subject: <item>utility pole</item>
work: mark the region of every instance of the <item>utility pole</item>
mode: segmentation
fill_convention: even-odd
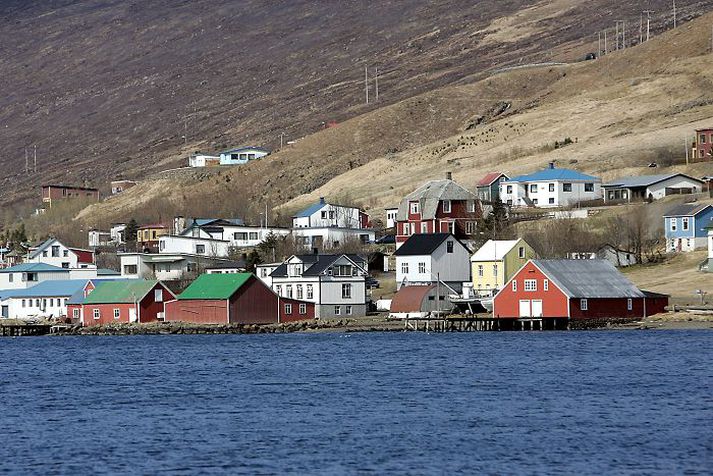
[[[601,37],[601,31],[599,32],[598,33],[598,43],[597,58],[599,58],[602,56],[601,43],[602,38]]]
[[[640,14],[640,27],[639,31],[640,35],[639,39],[639,43],[640,45],[643,41],[643,14],[644,13]]]
[[[283,147],[283,139],[285,135],[284,131],[283,133],[282,131],[280,134],[280,149],[284,148]]]
[[[686,165],[689,165],[689,153],[688,142],[688,138],[689,137],[685,136],[684,141],[685,147],[685,151]]]
[[[34,173],[37,173],[37,147],[38,146],[34,145]]]
[[[605,28],[604,33],[604,54],[606,55],[608,54],[607,37],[607,31]]]
[[[364,70],[365,72],[365,92],[366,104],[369,104],[369,95],[368,76],[368,66],[365,66]]]
[[[619,48],[619,23],[618,19],[615,23],[616,30],[615,37],[616,42],[615,46],[615,50],[618,50]]]
[[[28,175],[29,173],[29,161],[27,147],[25,147],[25,174]]]
[[[676,0],[673,0],[673,28],[675,29],[677,26],[677,17],[676,4]]]
[[[378,79],[378,67],[375,67],[375,100],[377,103],[379,98]]]
[[[647,15],[646,34],[646,41],[649,41],[650,37],[650,14],[655,12],[651,10],[646,10],[643,12]]]

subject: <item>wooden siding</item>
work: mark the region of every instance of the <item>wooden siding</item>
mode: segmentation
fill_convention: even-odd
[[[493,307],[493,314],[495,318],[519,318],[519,306],[521,300],[542,300],[542,317],[553,318],[563,318],[568,317],[568,310],[569,298],[549,279],[548,290],[544,292],[544,280],[548,278],[533,263],[529,262],[509,281],[495,297]],[[534,279],[537,283],[537,291],[524,291],[524,283],[525,279]],[[512,285],[513,280],[517,282],[517,290],[513,292]]]
[[[177,321],[193,323],[212,324],[225,324],[229,322],[228,313],[228,300],[176,300],[166,304],[166,321]]]

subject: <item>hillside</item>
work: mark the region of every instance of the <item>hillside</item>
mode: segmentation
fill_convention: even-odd
[[[553,60],[572,61],[591,51],[594,32],[613,25],[613,18],[637,18],[644,6],[656,10],[655,32],[669,27],[668,0],[620,3],[612,0],[539,2],[534,0],[441,0],[437,2],[313,2],[298,0],[283,3],[246,0],[241,2],[160,0],[149,2],[55,0],[51,2],[8,0],[0,4],[0,89],[7,93],[0,97],[0,201],[4,206],[36,200],[38,183],[59,181],[106,187],[107,180],[120,176],[139,179],[183,163],[190,151],[218,149],[243,142],[276,147],[282,132],[289,141],[318,131],[323,123],[336,120],[348,141],[323,139],[336,132],[319,133],[247,170],[229,173],[232,195],[239,195],[244,208],[260,198],[266,184],[270,190],[270,205],[311,191],[351,168],[355,170],[369,161],[422,146],[456,133],[470,115],[487,114],[499,101],[489,99],[462,110],[457,105],[456,90],[442,90],[446,84],[466,87],[485,71],[509,65]],[[379,103],[363,104],[363,65],[379,66]],[[711,1],[692,1],[679,7],[681,23],[710,7]],[[38,145],[38,173],[24,174],[24,149]],[[430,92],[432,100],[413,99],[412,117],[402,115],[404,100]],[[442,96],[451,100],[442,111],[437,99]],[[184,200],[195,204],[189,193]]]
[[[662,173],[669,170],[683,170],[698,175],[713,173],[708,163],[685,166],[684,141],[696,126],[709,124],[713,111],[713,56],[708,52],[709,30],[713,14],[708,14],[639,46],[615,52],[599,60],[556,66],[516,69],[483,77],[478,76],[371,111],[344,122],[337,127],[315,133],[266,159],[245,166],[212,173],[175,173],[166,178],[159,177],[121,196],[85,210],[80,217],[95,225],[137,214],[157,216],[156,210],[192,210],[199,216],[210,203],[216,211],[249,216],[249,203],[260,209],[288,203],[280,209],[283,214],[319,196],[361,204],[378,216],[384,206],[391,205],[423,181],[453,171],[455,179],[471,187],[486,171],[501,170],[511,173],[528,172],[551,161],[608,178],[629,173]],[[554,142],[570,137],[576,143],[554,150]],[[212,201],[210,197],[236,197],[229,201]],[[660,166],[654,170],[647,167],[653,161]]]

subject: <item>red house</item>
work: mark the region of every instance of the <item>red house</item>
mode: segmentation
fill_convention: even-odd
[[[134,280],[100,281],[95,281],[96,288],[87,294],[81,306],[82,324],[86,326],[95,325],[102,325],[119,322],[124,323],[134,322],[143,323],[156,321],[163,318],[165,302],[175,299],[175,295],[159,281],[153,280]]]
[[[99,201],[100,197],[99,190],[94,188],[79,187],[75,186],[55,185],[42,185],[42,198],[44,203],[47,203],[49,208],[51,208],[53,202],[62,200],[82,198],[93,201]]]
[[[558,328],[565,327],[567,322],[571,320],[601,318],[629,318],[636,319],[663,312],[668,303],[668,296],[641,291],[611,264],[605,260],[529,260],[494,297],[493,314],[496,319],[516,320],[521,319],[542,319],[546,327]]]
[[[315,307],[314,303],[280,297],[259,279],[250,273],[234,273],[230,274],[204,274],[200,276],[173,301],[166,304],[166,320],[196,323],[217,324],[235,323],[252,324],[262,324],[314,319],[315,315]]]
[[[398,248],[413,234],[451,233],[460,239],[471,239],[477,230],[477,221],[483,217],[482,204],[476,195],[453,181],[449,172],[446,180],[437,180],[426,183],[404,198],[400,204],[397,215],[396,234],[396,247]]]
[[[695,131],[696,135],[692,147],[692,158],[702,160],[708,159],[709,160],[713,159],[713,128],[706,128],[704,129],[698,129]]]

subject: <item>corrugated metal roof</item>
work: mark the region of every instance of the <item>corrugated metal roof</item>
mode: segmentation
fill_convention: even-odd
[[[253,150],[261,152],[269,153],[270,151],[267,149],[261,147],[253,146],[242,146],[240,147],[239,147],[222,151],[221,153],[225,154],[226,153],[231,153],[243,151]]]
[[[624,188],[637,187],[647,187],[666,180],[679,176],[699,182],[702,186],[702,181],[684,174],[678,173],[671,174],[665,174],[641,176],[635,176],[623,177],[612,181],[601,186],[609,188],[616,187]]]
[[[568,296],[574,298],[637,298],[644,297],[643,293],[608,261],[599,259],[587,260],[563,259],[561,260],[531,260],[539,269]]]
[[[471,262],[501,260],[522,240],[518,239],[519,240],[489,240],[482,246],[481,246],[471,258]]]
[[[15,298],[24,298],[29,297],[36,298],[49,297],[71,297],[77,290],[81,290],[86,284],[88,280],[86,279],[78,279],[76,280],[51,280],[43,281],[29,288],[22,290],[14,295]]]
[[[477,200],[477,196],[452,180],[445,179],[429,181],[410,194],[400,203],[397,215],[397,220],[404,221],[408,219],[409,206],[409,202],[415,201],[419,201],[422,219],[427,220],[435,218],[438,206],[440,200]]]
[[[361,256],[357,254],[322,254],[318,255],[312,254],[307,254],[294,256],[310,267],[303,273],[303,276],[316,276],[321,273],[341,257],[345,256],[358,266],[364,268],[366,265],[366,260]],[[287,276],[287,260],[281,264],[272,272],[270,276],[275,277],[283,277]]]
[[[433,234],[416,234],[412,235],[395,251],[394,256],[412,256],[429,255],[435,251],[441,244],[449,238],[460,243],[454,236],[449,233],[435,233]]]
[[[569,169],[549,168],[530,174],[517,176],[503,182],[527,182],[553,180],[572,180],[595,181],[600,181],[600,178],[581,173],[577,171]]]
[[[178,300],[201,300],[205,299],[212,300],[227,300],[254,276],[250,273],[234,273],[232,274],[202,274],[177,297]]]
[[[691,203],[689,204],[681,204],[671,208],[668,212],[663,215],[664,217],[687,216],[694,216],[700,213],[712,205],[707,204],[695,203]]]
[[[301,218],[308,217],[320,210],[328,203],[321,198],[320,201],[302,210],[293,216],[293,218]]]
[[[507,175],[501,172],[492,172],[485,175],[477,184],[479,186],[490,186],[498,179],[502,176],[505,176],[506,181],[508,179]]]
[[[133,303],[141,299],[159,282],[155,280],[121,280],[119,281],[101,281],[97,286],[85,299],[85,304],[124,303]]]
[[[69,273],[69,269],[59,267],[43,263],[23,263],[11,267],[0,270],[0,273],[27,272],[64,272]]]
[[[404,286],[393,296],[390,309],[390,313],[400,313],[421,312],[422,308],[422,304],[424,300],[428,295],[430,291],[436,288],[436,284],[432,285],[422,285]]]

